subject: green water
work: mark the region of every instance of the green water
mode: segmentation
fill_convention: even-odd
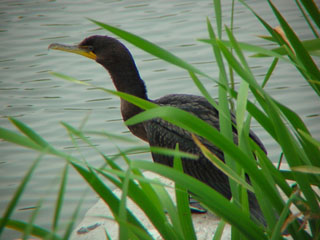
[[[60,121],[64,121],[78,127],[88,114],[90,118],[85,125],[86,129],[107,131],[130,136],[121,119],[118,99],[103,92],[66,82],[51,75],[50,71],[60,72],[107,88],[114,89],[110,79],[103,68],[88,59],[60,52],[47,51],[49,43],[57,42],[70,44],[79,42],[85,37],[96,34],[108,34],[86,19],[91,18],[119,27],[139,35],[161,46],[217,78],[218,71],[213,59],[211,49],[206,45],[195,40],[199,38],[206,38],[206,16],[213,20],[212,1],[102,1],[0,1],[0,29],[1,49],[0,67],[1,71],[0,86],[0,126],[14,129],[6,117],[16,117],[27,124],[56,147],[77,155],[76,151]],[[300,114],[316,138],[320,139],[319,116],[320,111],[318,99],[296,70],[290,66],[280,63],[266,89],[277,99]],[[45,198],[36,223],[49,228],[62,170],[65,165],[64,161],[51,157],[45,157],[40,164],[12,218],[27,220],[40,198]],[[186,72],[153,57],[130,45],[126,44],[134,56],[142,77],[146,82],[150,98],[156,98],[171,93],[185,93],[200,94]],[[24,174],[38,155],[30,151],[4,142],[0,142],[0,208],[2,213]],[[238,40],[266,46],[266,42],[260,40],[255,36],[266,34],[263,28],[245,8],[237,3],[235,9],[235,34]],[[66,223],[86,187],[83,181],[71,168],[61,223]],[[311,35],[293,1],[287,0],[278,4],[284,15],[294,27],[301,38],[308,39]],[[276,145],[265,132],[254,123],[252,127],[266,145],[270,157],[276,162],[280,153]],[[251,6],[274,27],[278,25],[265,1],[247,1]],[[126,144],[95,137],[94,141],[98,148],[109,154],[117,153],[116,146],[123,148],[130,147]],[[262,81],[265,73],[271,63],[271,59],[250,59],[249,63],[258,79]],[[79,146],[85,159],[92,164],[100,164],[102,159],[83,143]],[[97,200],[95,194],[88,189],[81,214]],[[211,94],[217,96],[217,86],[206,79],[202,79]],[[224,1],[223,11],[226,20],[230,15],[230,1]],[[7,229],[2,237],[6,239],[12,239],[20,235]],[[137,157],[150,159],[148,153]],[[146,144],[137,140],[137,144]]]

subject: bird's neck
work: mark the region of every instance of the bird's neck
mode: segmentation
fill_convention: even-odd
[[[137,69],[134,62],[125,65],[118,65],[108,69],[109,73],[110,74],[116,89],[121,92],[127,93],[143,99],[148,100],[145,84],[141,78]],[[126,120],[142,111],[143,110],[133,104],[121,99],[121,112],[124,120]]]
[[[134,63],[135,62],[128,64],[125,67],[124,65],[120,66],[118,65],[113,67],[112,69],[108,69],[109,73],[111,76],[114,85],[117,90],[118,91],[130,94],[143,99],[148,99],[145,85],[143,81],[140,77],[139,73]]]

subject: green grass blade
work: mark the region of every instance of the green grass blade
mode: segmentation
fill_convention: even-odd
[[[314,145],[315,147],[320,148],[320,141],[317,140],[311,137],[311,135],[307,133],[300,129],[298,129],[298,131],[301,135],[302,136],[310,143]]]
[[[271,236],[271,240],[275,240],[280,238],[281,236],[281,234],[282,228],[286,220],[289,216],[288,215],[290,211],[290,206],[292,203],[297,197],[296,198],[296,193],[293,193],[287,201],[285,206],[277,222],[275,227],[274,228]]]
[[[279,56],[287,55],[288,53],[285,47],[283,46],[275,48],[265,51],[254,51],[252,52],[257,52],[257,54],[255,54],[251,57],[276,57],[282,60],[289,61],[288,59],[281,57],[278,56],[281,55]],[[320,46],[320,39],[310,39],[312,40],[307,40],[301,41],[301,43],[310,55],[319,56]],[[245,50],[245,48],[241,48],[244,50]],[[242,46],[241,43],[240,46]],[[297,65],[294,63],[293,63],[293,64]]]
[[[158,46],[138,36],[128,32],[112,26],[101,22],[90,19],[92,22],[118,36],[134,45],[139,48],[155,56],[172,64],[180,67],[188,71],[190,71],[199,74],[208,78],[211,79],[211,77],[201,71],[188,63],[169,52]]]
[[[175,192],[177,204],[177,207],[179,222],[183,231],[184,239],[195,240],[196,240],[196,236],[192,220],[191,213],[189,205],[189,196],[186,188],[181,185],[177,183],[175,183]],[[174,169],[179,170],[177,171],[183,172],[183,168],[181,158],[180,158],[176,156],[174,159]],[[178,143],[176,146],[176,151],[180,150],[179,149]]]
[[[320,38],[320,36],[316,29],[313,25],[308,15],[303,8],[299,0],[295,0],[296,3],[299,9],[303,16],[305,21],[309,26],[309,27],[313,33],[315,37],[316,38]],[[308,2],[308,3],[311,2],[313,3],[312,1],[305,1]],[[320,18],[319,19],[320,21]]]
[[[45,140],[30,128],[26,125],[20,121],[14,118],[9,118],[10,121],[23,133],[34,142],[43,148],[49,148],[50,146]]]
[[[158,184],[157,183],[153,184],[152,184],[153,182],[149,180],[148,178],[146,182],[146,178],[139,169],[134,169],[132,170],[136,176],[138,176],[143,177],[139,180],[139,184],[143,192],[145,192],[151,202],[153,202],[155,207],[159,209],[157,210],[160,212],[164,211],[163,210],[160,199],[159,199],[153,186]]]
[[[71,82],[82,85],[89,86],[93,86],[89,83],[84,81],[81,81],[77,79],[67,75],[61,73],[55,72],[50,72],[52,75],[57,77],[68,81]]]
[[[43,199],[40,199],[36,205],[35,209],[34,209],[30,218],[28,222],[28,224],[25,229],[24,229],[22,238],[23,240],[27,240],[31,238],[30,237],[34,223],[37,217],[42,205],[43,201]],[[54,233],[52,232],[51,231],[50,236]]]
[[[255,154],[259,160],[260,165],[263,171],[263,172],[267,172],[271,173],[267,175],[270,177],[271,175],[273,179],[282,190],[287,196],[290,196],[292,192],[292,189],[286,181],[286,180],[281,173],[281,171],[278,171],[274,165],[273,164],[271,160],[267,158],[266,154],[255,144],[255,147],[253,147]]]
[[[46,236],[51,235],[51,239],[54,240],[62,240],[62,238],[55,234],[52,235],[51,234],[51,232],[39,226],[35,225],[33,225],[31,230],[31,234],[34,236],[35,236],[45,240]],[[21,232],[23,232],[26,228],[28,224],[29,223],[21,222],[23,221],[9,219],[6,225],[9,228],[17,230]],[[3,222],[4,218],[0,218],[0,221]]]
[[[269,80],[277,64],[279,59],[278,58],[274,58],[274,59],[267,72],[265,76],[262,84],[261,85],[262,88],[264,88]]]
[[[26,137],[16,133],[10,130],[0,127],[0,138],[8,142],[10,142],[24,147],[38,151],[42,151],[42,147],[35,143],[33,141]]]
[[[116,186],[119,188],[122,188],[122,182],[125,177],[125,173],[122,169],[121,171],[114,169],[104,168],[106,169],[95,169],[96,171],[105,177],[109,180]],[[165,184],[161,182],[157,179],[151,179],[147,178],[143,175],[139,175],[133,174],[130,177],[131,180],[137,180],[137,181],[151,185],[160,185],[164,187],[169,187],[170,189],[170,186]],[[131,182],[134,186],[130,186],[136,189],[133,190],[139,193],[141,189],[136,186],[135,185],[138,183],[134,182]],[[132,169],[133,173],[134,172],[139,169]],[[121,180],[116,179],[115,176],[119,178]],[[162,211],[162,208],[158,208],[161,209]],[[144,195],[147,196],[147,195],[148,194]]]
[[[154,199],[157,197],[153,195],[149,198],[146,192],[142,191],[133,180],[129,180],[129,187],[128,196],[137,204],[150,220],[158,230],[161,235],[166,239],[175,239],[176,235],[173,228],[169,225],[163,212],[163,208],[158,205],[161,201],[158,198],[155,202]],[[118,181],[115,181],[115,179],[105,172],[112,172],[109,168],[109,170],[105,169],[104,171],[96,170],[109,180],[119,188],[122,188],[122,183]],[[134,176],[136,180],[142,181],[146,184],[150,184],[152,182],[158,183],[158,181],[142,178],[141,180],[141,175],[137,175],[139,176]],[[119,171],[120,174],[118,175],[120,180],[123,181],[125,175]],[[148,192],[154,193],[154,190]],[[136,169],[132,169],[133,173]]]
[[[307,135],[311,136],[311,134],[302,120],[297,114],[285,106],[277,102],[276,103],[277,105],[282,112],[286,117],[293,127],[298,135],[300,136],[299,141],[300,139],[301,144],[305,150],[305,152],[308,157],[309,161],[304,164],[308,164],[310,160],[310,162],[315,166],[316,166],[320,167],[320,163],[317,156],[319,156],[320,152],[320,150],[315,146],[308,144],[309,143],[308,138],[310,141],[310,137],[306,138]],[[304,132],[306,134],[301,134]]]
[[[252,222],[248,216],[243,213],[240,209],[230,202],[220,194],[205,184],[196,179],[189,176],[171,168],[160,164],[156,164],[137,160],[132,163],[132,167],[135,167],[155,172],[173,180],[195,194],[195,197],[208,207],[212,211],[216,213],[217,215],[223,217],[227,221],[234,225],[240,231],[249,238],[256,239],[266,239],[266,238],[262,231],[256,224]]]
[[[231,43],[232,47],[235,51],[238,56],[239,59],[241,63],[245,70],[251,74],[252,76],[251,69],[249,67],[247,62],[242,52],[240,47],[232,33],[230,29],[226,26],[225,27],[226,31],[229,39]]]
[[[231,125],[231,120],[228,99],[227,91],[228,87],[228,79],[221,52],[219,48],[216,45],[212,44],[212,49],[218,65],[220,73],[219,74],[219,109],[219,124],[221,133],[225,136],[228,140],[233,141],[233,137]],[[224,152],[224,158],[227,165],[231,167],[231,169],[237,170],[239,167],[237,164],[227,152]],[[210,39],[215,42],[216,40],[216,35],[211,24],[207,18],[207,27]],[[233,181],[230,181],[230,186],[232,194],[235,199],[238,199],[238,194],[237,187]],[[232,106],[232,100],[231,103]]]
[[[280,13],[272,3],[271,1],[268,1],[272,9],[280,24],[288,39],[297,56],[301,63],[307,71],[309,75],[310,79],[315,80],[320,79],[320,72],[317,66],[314,62],[295,33]],[[320,95],[320,88],[317,84],[313,84],[309,82],[319,95]]]
[[[225,67],[220,48],[216,44],[212,44],[212,47],[215,58],[219,68],[219,124],[221,133],[229,140],[233,142],[233,137],[231,123],[231,119],[228,101],[228,96],[227,92],[228,86],[228,79]],[[239,166],[235,160],[227,153],[229,152],[224,151],[224,159],[226,163],[232,170],[239,171]],[[216,43],[217,41],[216,35],[212,26],[210,22],[207,17],[207,27],[209,35],[210,40]],[[237,200],[239,199],[239,194],[237,185],[233,181],[229,181],[232,194],[233,198]],[[236,238],[239,234],[238,230],[232,226],[232,239]],[[233,106],[233,102],[231,101],[231,106]],[[221,31],[219,36],[221,37]]]
[[[163,208],[162,210],[166,212],[169,217],[171,221],[170,221],[172,225],[176,236],[174,237],[177,239],[184,239],[183,236],[183,230],[181,224],[180,226],[179,218],[177,213],[177,209],[172,200],[169,194],[165,189],[164,187],[158,184],[153,186],[157,194],[160,201],[161,201],[161,205]]]
[[[262,24],[267,30],[271,35],[273,40],[274,41],[279,43],[279,45],[284,45],[285,43],[281,36],[265,21],[243,0],[239,0],[243,5],[251,11]]]
[[[259,89],[259,87],[255,82],[253,77],[251,73],[251,71],[247,71],[232,54],[223,43],[222,41],[218,40],[217,39],[217,44],[221,50],[224,56],[233,69],[237,72],[240,77],[245,80],[256,89]]]
[[[221,43],[221,48],[227,59],[241,76],[243,77],[241,78],[248,80],[248,82],[251,86],[251,88],[259,89],[259,91],[263,92],[263,90],[258,88],[255,83],[253,79],[251,79],[251,74],[247,73],[236,64],[235,65],[236,61],[233,57]],[[293,142],[291,138],[287,138],[285,141],[283,138],[284,134],[278,134],[277,138],[281,145],[281,142],[289,152],[290,151],[291,145]],[[273,117],[276,113],[277,114],[273,107],[271,107],[272,103],[272,101],[268,101],[268,104],[264,106],[269,112],[269,116],[272,116],[274,121],[276,119]],[[311,190],[307,183],[306,185],[305,183],[305,191],[307,191],[310,198],[314,200],[314,198],[314,197]],[[276,123],[274,122],[274,125],[277,126],[277,129],[280,133],[282,130],[281,128],[286,128],[284,127],[282,122],[281,125],[283,127],[279,128],[280,119],[279,118],[275,121],[279,121]],[[301,180],[301,184],[304,184],[306,179]],[[255,96],[261,98],[259,94],[255,94]],[[264,95],[266,98],[266,100],[270,99]],[[298,147],[294,145],[294,149]],[[292,156],[290,156],[294,159],[296,157]],[[291,155],[292,153],[288,152],[287,153]],[[298,161],[297,157],[296,160],[292,160],[294,161]],[[261,99],[262,101],[266,101],[265,100]],[[313,200],[313,204],[316,204],[315,203]],[[281,138],[283,139],[279,139],[279,137]],[[271,110],[272,112],[269,111]]]
[[[29,169],[19,185],[16,191],[6,209],[0,222],[0,236],[2,232],[4,228],[4,227],[8,227],[8,223],[11,216],[16,206],[24,191],[34,172],[36,168],[43,156],[43,154],[40,154]]]
[[[118,235],[120,240],[127,240],[128,238],[128,232],[126,226],[120,223],[123,222],[121,221],[125,222],[127,221],[126,206],[128,193],[129,181],[131,173],[131,168],[129,164],[129,167],[126,172],[124,180],[122,186],[122,193],[120,203],[118,218],[120,220],[119,229],[119,233]]]
[[[291,55],[291,57],[296,64],[298,64],[298,69],[317,93],[320,96],[320,85],[314,83],[310,80],[315,80],[320,79],[320,72],[319,70],[306,50],[303,46],[301,42],[287,23],[281,15],[270,1],[268,1],[277,18],[281,25],[281,26],[290,42],[290,43],[295,51],[297,58],[295,55]],[[283,45],[289,49],[287,44],[277,32],[273,30],[273,28],[266,23],[259,15],[242,0],[239,1],[244,5],[253,13],[269,32],[276,41],[282,46]]]
[[[74,226],[76,223],[77,218],[79,214],[81,205],[82,205],[84,199],[84,195],[83,197],[81,197],[73,213],[69,223],[64,234],[63,239],[66,240],[70,239],[70,237],[72,233],[73,229],[74,231]]]
[[[129,149],[126,151],[121,151],[120,155],[119,156],[128,153],[143,151],[150,151],[154,153],[166,155],[171,156],[177,156],[185,158],[193,159],[197,159],[199,157],[195,155],[190,153],[185,152],[177,151],[171,149],[159,147],[155,147],[151,146],[153,147],[136,147]],[[67,130],[81,139],[90,146],[96,150],[101,154],[103,155],[103,153],[97,149],[91,141],[85,136],[83,131],[77,129],[67,123],[63,122],[62,123],[62,124]]]
[[[219,105],[215,108],[220,111],[219,112],[219,123],[221,130],[221,131],[225,136],[231,140],[232,139],[231,122],[230,113],[229,109],[227,93],[228,79],[225,68],[224,63],[222,59],[221,53],[219,49],[216,45],[213,44],[212,47],[219,69],[220,72],[219,77]],[[209,20],[207,18],[207,27],[210,39],[211,40],[215,42],[216,40],[216,36],[211,24]],[[227,163],[232,165],[232,161],[231,161],[229,156],[226,153],[225,158],[225,159]],[[218,4],[218,8],[219,6],[221,4]],[[233,188],[233,186],[230,187]]]
[[[139,122],[147,120],[158,117],[162,118],[167,121],[187,130],[188,131],[196,134],[205,138],[227,153],[237,161],[245,170],[251,178],[254,178],[265,191],[270,191],[270,194],[268,195],[277,206],[281,206],[278,196],[274,191],[274,187],[268,184],[258,171],[255,163],[245,154],[231,141],[224,137],[220,132],[205,121],[199,119],[193,115],[180,109],[169,107],[159,107],[161,108],[147,110],[139,114],[128,120],[127,119],[127,124],[135,124]]]
[[[150,148],[151,152],[159,154],[171,156],[176,157],[192,159],[197,159],[198,157],[197,155],[185,152],[179,151],[174,150],[166,148],[158,147],[151,146]]]
[[[145,100],[129,94],[121,92],[119,92],[94,85],[87,82],[81,81],[66,75],[60,73],[52,72],[51,74],[62,79],[75,83],[87,86],[89,86],[96,89],[101,90],[108,93],[125,99],[133,103],[137,106],[143,109],[146,109],[158,107],[158,105],[149,101]]]
[[[154,238],[153,238],[148,234],[140,228],[135,225],[132,224],[128,222],[123,222],[120,220],[116,220],[119,221],[128,229],[130,234],[128,239],[137,240],[154,240]],[[106,239],[111,239],[110,236]]]
[[[302,155],[300,152],[301,150],[298,145],[294,140],[294,139],[285,125],[282,121],[278,112],[275,106],[270,102],[269,109],[269,115],[272,119],[275,127],[278,134],[278,140],[282,148],[290,167],[292,167],[301,165],[301,160],[300,156]],[[298,173],[294,173],[296,179],[301,188],[301,189],[310,205],[311,210],[314,212],[319,212],[319,206],[314,193],[307,178],[305,176]]]
[[[238,140],[239,144],[241,140],[241,135],[243,131],[243,127],[245,119],[246,109],[246,105],[248,98],[248,94],[249,86],[247,82],[243,81],[241,81],[237,99],[236,110],[236,119],[238,135],[239,139]]]
[[[284,178],[288,180],[291,180],[295,181],[295,178],[292,171],[286,170],[280,170],[280,172],[283,177]],[[317,185],[315,186],[319,185],[319,181],[315,178],[313,178],[313,175],[309,174],[304,174],[308,179],[311,185]],[[300,173],[302,173],[301,171]]]
[[[280,59],[284,61],[285,62],[291,63],[288,59],[282,56],[286,54],[285,48],[281,47],[277,48],[269,50],[270,49],[263,48],[263,47],[250,44],[243,42],[238,42],[238,45],[241,50],[256,53],[251,57],[272,57]],[[216,42],[212,40],[208,39],[199,39],[199,41],[210,44],[212,44],[216,45]],[[224,45],[228,47],[232,47],[232,45],[230,41],[224,40],[220,40]],[[313,46],[312,44],[310,47],[312,50],[310,51],[314,51],[318,50],[319,46],[315,45],[316,41]]]
[[[278,111],[274,111],[270,114],[270,110],[275,108],[270,108],[271,105],[274,104],[272,99],[266,94],[264,92],[256,83],[251,74],[240,67],[237,63],[237,61],[223,45],[221,45],[221,47],[228,61],[234,68],[239,75],[250,84],[250,88],[261,105],[265,110],[265,111],[269,112],[269,116],[272,117],[274,113],[275,114],[280,114],[275,112],[277,112]],[[279,141],[279,136],[282,136],[280,135],[275,135],[275,131],[272,135],[275,139],[275,140]],[[282,143],[288,146],[289,142],[287,142],[283,141]],[[274,126],[278,126],[274,123],[273,122]],[[281,131],[281,130],[282,129],[278,128],[277,129]],[[264,125],[262,120],[261,124]],[[285,127],[283,124],[281,126]]]
[[[304,160],[304,158],[301,158],[303,159],[305,164],[309,164],[310,162],[315,166],[316,166],[320,167],[320,164],[317,157],[320,153],[318,148],[310,144],[307,143],[309,143],[307,139],[304,137],[307,135],[303,135],[300,133],[304,132],[310,135],[309,131],[299,116],[294,112],[285,106],[277,102],[275,102],[279,108],[286,117],[293,127],[298,135],[300,136],[299,141],[300,139],[301,144],[305,150],[306,155],[308,156],[308,160]]]
[[[215,232],[214,236],[212,240],[221,240],[222,238],[222,236],[226,222],[222,219],[221,219],[215,231]]]
[[[119,155],[117,156],[123,156],[129,153],[140,152],[147,152],[152,151],[150,152],[166,155],[173,156],[177,156],[185,158],[193,159],[197,159],[199,157],[195,155],[188,153],[160,147],[136,147],[128,149],[125,151],[121,151]],[[91,147],[93,148],[107,160],[107,158],[101,151],[97,149],[95,145],[85,136],[83,131],[75,128],[67,123],[63,122],[62,123],[62,124],[67,130],[81,139]],[[114,155],[115,157],[118,155]],[[119,167],[118,170],[120,170]]]
[[[235,148],[237,147],[234,144],[219,133],[219,131],[212,126],[206,122],[187,112],[180,109],[167,106],[169,107],[160,107],[156,109],[150,109],[143,112],[137,115],[126,121],[127,125],[132,125],[137,123],[159,117],[176,125],[187,130],[188,131],[194,133],[214,142],[218,147],[224,146],[230,149],[231,146]],[[227,144],[225,144],[227,140]]]
[[[55,212],[53,220],[52,230],[55,231],[57,230],[58,226],[59,219],[63,204],[64,196],[66,188],[68,173],[68,169],[69,165],[67,162],[63,171],[62,176],[60,187],[56,202]]]
[[[255,192],[254,191],[251,185],[250,185],[233,170],[227,165],[223,162],[217,157],[199,141],[199,139],[193,135],[193,139],[196,144],[207,159],[211,161],[214,166],[215,166],[225,174],[231,179],[235,181],[238,184],[251,191],[251,192]]]
[[[314,1],[302,0],[300,0],[303,5],[308,12],[311,17],[312,17],[313,21],[317,26],[320,30],[320,16],[319,9],[315,3]]]
[[[93,189],[104,201],[110,208],[112,212],[115,217],[118,215],[118,211],[120,204],[120,200],[114,194],[109,187],[106,186],[98,177],[93,171],[89,171],[89,170],[74,162],[71,163],[71,164]],[[138,226],[143,229],[145,228],[140,224],[140,223],[128,209],[128,221]]]
[[[89,140],[89,138],[84,135],[82,130],[77,129],[67,123],[63,122],[60,123],[66,128],[70,135],[71,137],[72,135],[72,134],[76,136],[86,143],[87,144],[98,152],[98,153],[103,154],[102,152],[98,150],[96,146]]]
[[[104,130],[99,131],[91,130],[84,130],[83,133],[87,135],[102,136],[112,140],[117,140],[129,143],[137,143],[137,139],[135,139],[130,136],[123,136],[123,134],[116,134],[104,131]]]
[[[306,164],[312,164],[313,166],[320,167],[320,164],[318,160],[317,156],[320,156],[320,148],[316,145],[320,143],[311,136],[311,135],[306,133],[299,129],[298,128],[299,139],[306,155],[309,158],[305,161],[303,162]]]
[[[222,16],[221,5],[221,1],[219,0],[213,0],[214,7],[215,13],[215,17],[217,30],[219,39],[221,39],[222,35]]]
[[[43,152],[61,157],[66,157],[66,154],[63,153],[58,151],[40,137],[39,135],[26,125],[17,120],[14,120],[13,123],[17,125],[21,132],[22,132],[27,135],[27,137],[23,136],[12,131],[7,129],[3,128],[0,127],[0,139],[25,147],[31,149],[35,150],[39,152]]]
[[[267,115],[260,110],[257,106],[250,101],[248,99],[247,104],[247,109],[250,114],[259,122],[261,126],[263,126],[266,131],[274,138],[276,138],[276,134],[272,123]],[[237,98],[237,92],[229,88],[230,94],[233,98]]]
[[[193,159],[197,159],[198,157],[196,155],[184,152],[180,152],[170,149],[159,147],[134,147],[123,151],[119,154],[114,155],[114,157],[121,156],[125,155],[130,153],[130,154],[138,152],[150,152],[172,156],[179,156],[185,158]],[[96,148],[96,147],[89,139],[89,138],[84,135],[85,132],[81,130],[75,128],[67,123],[63,122],[62,123],[62,124],[68,131],[81,139],[91,147],[93,148],[100,154],[104,157],[106,157],[100,150]]]
[[[219,106],[211,96],[205,88],[197,77],[194,73],[189,71],[189,74],[193,81],[200,91],[203,96],[207,99],[209,103],[213,106],[219,111]]]
[[[166,217],[164,214],[162,205],[156,207],[155,204],[161,203],[161,200],[151,201],[155,198],[150,198],[146,193],[136,186],[136,182],[130,181],[128,196],[139,206],[142,211],[144,211],[146,215],[157,229],[162,236],[166,239],[176,239],[176,234],[173,229],[171,225],[167,223]],[[122,183],[118,182],[113,178],[105,172],[99,171],[99,172],[119,188],[122,188]],[[151,182],[155,182],[155,184],[159,184],[159,182],[155,180],[142,179],[143,183]],[[136,177],[137,180],[141,181],[140,177]],[[120,173],[120,179],[123,179],[124,174],[122,178]]]
[[[124,173],[124,169],[119,166],[115,161],[104,155],[103,157],[104,157],[107,163],[112,169],[106,168],[99,169],[97,170],[100,174],[104,175],[105,170],[106,171],[109,172],[118,176],[120,181],[125,176]],[[148,184],[150,181],[149,179],[147,180],[139,169],[132,169],[133,174],[132,179],[138,180],[142,189],[143,189],[146,194],[150,194],[151,196],[148,198],[152,198],[152,187],[150,187],[150,184]],[[121,185],[119,181],[112,181],[114,184],[120,188],[122,186]],[[122,151],[122,154],[126,154],[126,153]],[[143,183],[146,182],[147,184],[140,184]],[[105,176],[108,178],[111,176]],[[154,201],[155,199],[151,200]],[[147,191],[151,190],[150,191],[150,192]]]
[[[299,166],[290,168],[292,169],[292,171],[307,173],[318,175],[320,174],[320,169],[319,167],[311,166],[305,165],[307,166]]]

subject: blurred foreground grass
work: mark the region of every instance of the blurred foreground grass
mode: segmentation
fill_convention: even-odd
[[[219,239],[226,222],[232,225],[232,239],[283,239],[282,231],[286,228],[293,239],[320,239],[320,221],[319,196],[315,190],[320,184],[320,141],[313,138],[307,127],[298,115],[272,97],[264,89],[279,60],[293,65],[318,96],[320,96],[320,72],[315,60],[319,58],[320,48],[319,34],[320,24],[320,14],[315,4],[310,1],[296,1],[298,5],[315,38],[305,41],[301,41],[289,24],[269,0],[269,5],[279,22],[280,28],[272,28],[243,1],[240,1],[248,7],[270,34],[265,40],[276,42],[280,46],[271,50],[237,41],[232,32],[232,27],[222,27],[221,1],[214,1],[216,22],[214,28],[208,19],[207,22],[209,39],[200,39],[212,49],[220,71],[218,80],[212,77],[169,52],[140,37],[107,24],[92,20],[96,24],[151,54],[188,71],[191,78],[204,96],[219,110],[221,131],[217,130],[203,121],[184,111],[170,107],[161,107],[130,95],[98,87],[58,73],[53,74],[66,80],[91,86],[122,98],[146,110],[127,121],[128,125],[159,117],[206,139],[224,151],[226,163],[222,163],[194,138],[199,147],[208,158],[229,176],[234,200],[229,201],[205,184],[181,172],[181,157],[194,158],[195,156],[175,150],[156,148],[148,149],[163,154],[172,154],[175,158],[174,168],[144,161],[130,159],[127,152],[119,150],[119,154],[111,157],[97,149],[88,137],[88,132],[73,127],[66,123],[62,123],[74,143],[82,141],[95,150],[106,163],[103,167],[93,166],[52,146],[34,131],[17,119],[9,118],[19,132],[0,128],[1,139],[39,152],[39,156],[26,174],[1,219],[0,226],[0,233],[6,228],[12,228],[22,232],[25,240],[31,235],[46,239],[68,239],[74,226],[81,200],[64,234],[58,234],[60,213],[62,208],[69,167],[74,168],[111,209],[114,219],[119,225],[119,239],[153,239],[148,231],[126,206],[127,197],[131,198],[145,213],[164,239],[196,239],[189,209],[187,189],[191,191],[196,199],[222,219],[214,239]],[[42,157],[47,154],[64,159],[66,163],[61,182],[51,229],[45,229],[33,224],[42,203],[35,209],[29,222],[23,222],[10,218],[16,206]],[[278,144],[289,167],[289,170],[278,170],[268,157],[248,136],[250,122],[253,117]],[[272,60],[262,85],[257,82],[242,51],[251,51],[254,57],[268,57]],[[249,218],[245,195],[247,189],[255,192],[268,224],[266,228],[258,225]],[[145,178],[143,174],[144,170],[152,171],[175,181],[176,203],[170,199],[163,185],[156,181]],[[219,106],[213,99],[197,77],[207,77],[219,85]],[[239,134],[238,147],[234,144],[230,134],[231,126],[229,105],[233,106],[237,121],[236,127]],[[104,182],[108,181],[123,191],[119,199]],[[238,89],[233,88],[233,74],[240,76],[241,82]],[[119,158],[124,159],[127,165],[124,169],[116,163]],[[252,187],[244,181],[244,172],[250,176]],[[298,210],[298,214],[292,215],[291,208],[293,204]],[[307,226],[308,230],[300,226],[297,217]],[[124,138],[107,132],[109,138]],[[288,184],[288,179],[296,183],[294,188]],[[255,100],[247,99],[250,92]],[[129,151],[141,150],[140,146]],[[273,211],[277,213],[279,218],[275,217]],[[226,36],[221,36],[225,30]],[[252,153],[257,157],[256,162]]]

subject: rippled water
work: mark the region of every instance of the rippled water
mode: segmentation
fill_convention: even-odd
[[[104,69],[88,59],[60,52],[48,52],[47,47],[51,42],[76,43],[90,35],[107,33],[86,19],[91,18],[119,27],[139,35],[163,47],[215,77],[219,74],[212,58],[211,48],[195,40],[207,37],[205,20],[207,16],[213,21],[212,1],[115,1],[0,1],[0,28],[1,50],[0,67],[1,71],[0,86],[1,115],[0,122],[2,127],[14,129],[8,120],[8,116],[15,117],[27,124],[57,148],[76,154],[78,153],[59,121],[64,121],[78,127],[89,113],[89,119],[86,123],[86,129],[108,131],[125,135],[130,135],[121,120],[118,99],[105,93],[61,80],[51,75],[50,71],[60,72],[113,90],[112,84]],[[280,62],[267,89],[274,97],[300,114],[316,138],[320,139],[318,99],[294,68]],[[52,157],[45,157],[41,162],[18,205],[13,217],[17,219],[28,220],[33,207],[37,205],[40,198],[44,200],[36,223],[49,228],[59,183],[65,162]],[[198,94],[198,90],[193,84],[186,72],[153,57],[127,44],[133,54],[141,73],[147,84],[149,96],[155,98],[171,93],[189,93]],[[26,171],[37,157],[36,153],[4,142],[0,142],[1,159],[0,164],[0,205],[1,215]],[[235,34],[238,40],[256,44],[267,44],[255,36],[267,34],[251,14],[241,4],[236,4],[235,13]],[[73,169],[69,169],[67,192],[61,223],[67,222],[86,186]],[[299,12],[292,1],[288,0],[277,4],[302,39],[311,38],[311,34],[306,27]],[[251,6],[273,26],[278,26],[265,1],[248,1]],[[253,128],[265,144],[272,159],[276,161],[279,155],[279,150],[267,134],[254,124]],[[116,153],[116,145],[122,148],[129,147],[123,143],[115,143],[102,138],[93,138],[99,149],[109,154]],[[271,60],[267,59],[250,59],[250,63],[257,78],[262,80]],[[79,147],[87,161],[93,164],[98,164],[102,161],[91,149],[80,143]],[[96,196],[88,190],[81,214],[96,201]],[[216,85],[203,78],[203,81],[213,96],[217,95]],[[230,1],[224,1],[223,13],[226,20],[230,15]],[[12,239],[18,235],[6,229],[2,239]],[[144,159],[150,159],[150,155],[144,155]]]

